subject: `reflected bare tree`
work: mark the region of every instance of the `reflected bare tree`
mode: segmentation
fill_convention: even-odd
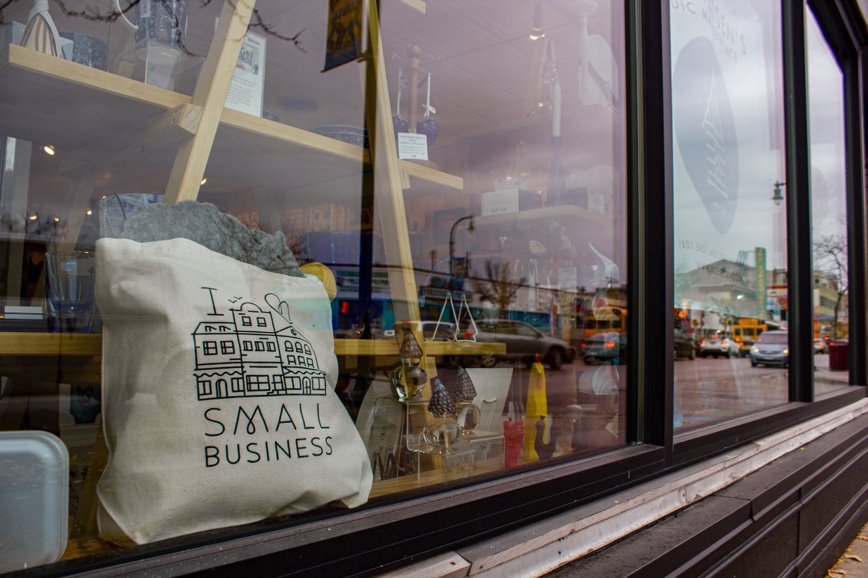
[[[833,334],[837,340],[838,334],[838,319],[844,295],[848,292],[849,287],[848,266],[848,250],[846,238],[841,235],[824,235],[814,242],[814,263],[815,269],[827,273],[834,282],[834,288],[836,292],[836,299],[834,307]]]
[[[526,276],[514,281],[508,263],[504,261],[496,262],[488,259],[485,263],[485,279],[475,279],[472,284],[483,300],[489,301],[498,308],[498,317],[504,317],[510,306],[514,301],[518,291],[527,281]]]
[[[36,213],[30,217],[21,214],[17,215],[13,215],[5,211],[0,214],[0,233],[7,233],[15,235],[27,236],[32,238],[45,237],[50,237],[57,234],[60,228],[57,222],[50,216],[41,217]]]
[[[67,17],[81,18],[86,20],[111,23],[120,18],[121,14],[114,10],[106,11],[93,4],[88,5],[81,9],[70,8],[65,0],[49,0]],[[256,29],[262,32],[267,36],[292,43],[300,52],[307,52],[302,46],[301,35],[306,29],[299,30],[292,35],[282,33],[266,20],[259,9],[254,8],[251,17],[248,29]],[[12,5],[22,2],[32,4],[32,0],[0,0],[0,23],[4,22],[4,11]],[[142,0],[125,0],[123,10],[124,14],[134,9]],[[212,4],[213,0],[200,0],[200,5],[204,7]],[[188,55],[194,55],[182,43],[181,48]],[[225,0],[229,2],[235,7],[235,0]],[[168,0],[161,0],[169,6]]]

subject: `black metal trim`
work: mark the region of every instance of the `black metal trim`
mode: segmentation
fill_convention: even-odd
[[[703,459],[732,447],[754,440],[832,411],[863,399],[866,394],[866,387],[848,387],[817,397],[813,403],[793,403],[748,414],[736,419],[684,432],[676,436],[673,465],[682,466]]]
[[[858,353],[868,351],[868,329],[866,325],[866,282],[866,238],[865,161],[862,125],[859,121],[865,109],[864,78],[864,58],[856,57],[847,61],[844,66],[845,126],[845,146],[847,161],[847,230],[849,286],[849,342],[850,352],[849,359],[850,383],[861,384],[868,383],[868,356]]]
[[[627,237],[628,311],[633,312],[627,319],[628,357],[634,361],[634,369],[627,372],[626,413],[627,417],[626,430],[627,441],[642,442],[645,438],[644,432],[645,424],[644,382],[642,372],[635,370],[642,366],[644,357],[639,355],[641,338],[646,333],[642,330],[641,313],[646,283],[643,274],[641,250],[647,228],[642,218],[643,208],[641,175],[643,175],[643,115],[639,99],[629,97],[626,108],[626,126],[631,128],[625,134],[627,141]],[[625,2],[625,76],[626,94],[633,95],[642,94],[641,59],[641,24],[639,20],[638,7],[635,2]]]
[[[669,30],[669,1],[645,2],[630,2],[637,23],[641,49],[638,57],[641,92],[637,94],[639,123],[635,130],[641,131],[635,138],[639,176],[636,220],[641,228],[637,245],[632,246],[639,261],[639,275],[633,283],[638,284],[641,295],[637,315],[633,315],[629,329],[639,340],[639,353],[635,367],[641,381],[640,394],[644,396],[642,441],[663,447],[669,457],[672,448],[673,426],[674,337],[673,330],[664,330],[658,339],[659,328],[674,328],[672,316],[674,297],[674,226],[673,221],[671,88]]]
[[[849,358],[851,383],[868,384],[868,356],[864,355],[868,348],[868,304],[864,298],[868,290],[865,265],[868,260],[868,249],[866,245],[866,224],[868,217],[866,210],[866,171],[868,167],[865,154],[865,141],[864,120],[868,114],[868,92],[865,84],[867,62],[863,51],[849,60],[845,69],[845,132],[848,168],[847,213],[849,263],[849,285],[850,305],[849,328],[851,354]],[[868,35],[861,40],[868,43]],[[852,296],[864,296],[860,300]],[[856,352],[864,353],[857,356]]]
[[[304,575],[313,572],[322,576],[366,575],[460,547],[599,499],[732,447],[862,399],[866,389],[853,387],[828,395],[813,404],[796,404],[746,417],[741,424],[726,424],[678,436],[676,462],[667,467],[664,449],[647,446],[633,446],[587,458],[583,462],[566,461],[508,477],[453,489],[445,493],[408,498],[401,494],[350,512],[336,511],[282,525],[257,524],[124,550],[114,558],[72,561],[33,569],[23,576],[119,576],[194,575],[207,572],[209,576],[233,576],[240,572],[262,575]]]
[[[207,572],[209,576],[235,576],[240,574],[278,576],[309,575],[313,571],[319,576],[339,576],[362,575],[468,544],[555,514],[649,479],[662,471],[664,455],[662,449],[645,446],[633,446],[592,457],[582,462],[566,461],[522,474],[458,488],[450,492],[407,499],[393,498],[391,503],[371,504],[353,511],[335,510],[325,515],[281,525],[257,524],[126,549],[113,558],[75,560],[32,569],[22,574],[29,576],[139,576],[194,575]]]
[[[786,160],[786,196],[787,224],[789,325],[792,330],[789,337],[790,361],[790,401],[813,402],[813,251],[811,233],[811,212],[807,64],[805,30],[806,7],[803,3],[783,2],[783,55],[784,61]]]
[[[809,6],[838,62],[844,62],[858,56],[859,51],[858,47],[868,41],[868,31],[863,27],[857,27],[854,23],[859,21],[854,17],[859,11],[859,7],[846,0],[807,0]]]
[[[862,117],[868,106],[864,89],[865,62],[859,48],[868,44],[868,29],[862,20],[859,7],[851,1],[845,0],[826,1],[810,0],[809,5],[843,73],[844,84],[846,173],[847,223],[847,236],[849,263],[849,296],[866,295],[866,251],[865,174],[866,166],[864,152]],[[866,300],[850,298],[849,333],[850,347],[853,352],[866,351]],[[865,355],[850,355],[850,383],[868,384],[868,368]]]
[[[556,576],[586,576],[609,575],[637,577],[656,576],[817,576],[831,566],[865,521],[868,491],[864,473],[868,460],[868,416],[863,415],[805,445],[803,451],[791,452],[726,488],[612,545],[573,563]],[[827,513],[825,522],[818,532],[808,519],[820,509]],[[842,487],[850,489],[845,496],[839,495]]]

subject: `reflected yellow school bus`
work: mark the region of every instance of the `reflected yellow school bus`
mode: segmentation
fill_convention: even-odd
[[[762,320],[751,318],[740,318],[733,323],[732,330],[733,339],[739,344],[739,352],[740,356],[744,356],[748,355],[750,348],[756,339],[760,334],[768,329],[768,325]]]

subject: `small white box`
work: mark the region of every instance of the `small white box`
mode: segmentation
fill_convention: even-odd
[[[4,316],[6,319],[29,320],[41,320],[43,317],[43,308],[39,306],[10,306],[6,305],[4,309]]]
[[[493,192],[483,193],[481,197],[481,212],[482,216],[512,213],[518,212],[519,208],[519,188],[512,188]]]
[[[470,443],[470,448],[474,450],[475,458],[478,464],[484,460],[495,459],[503,460],[504,456],[504,437],[501,433],[480,431],[474,431],[467,438]]]
[[[611,196],[607,194],[599,192],[588,192],[588,210],[602,216],[611,216],[612,212],[611,201]]]
[[[65,445],[59,438],[47,432],[35,431],[0,432],[0,464],[5,465],[0,470],[0,539],[3,554],[0,558],[0,574],[57,561],[65,551],[67,543],[69,470],[69,455]]]

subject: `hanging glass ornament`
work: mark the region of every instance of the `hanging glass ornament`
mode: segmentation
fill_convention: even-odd
[[[427,139],[427,143],[429,147],[434,145],[439,134],[439,125],[435,120],[429,117],[430,118],[424,118],[417,123],[416,130],[417,133],[426,135]]]
[[[431,105],[431,74],[427,73],[427,91],[424,118],[416,123],[416,133],[426,135],[427,139],[427,143],[429,147],[434,145],[439,134],[439,124],[430,116],[436,112]]]
[[[396,140],[398,133],[404,133],[408,132],[409,125],[407,120],[401,117],[401,101],[403,88],[406,82],[404,76],[403,69],[399,68],[398,71],[398,87],[395,112],[392,117],[393,127],[395,132]]]
[[[398,133],[407,133],[409,126],[407,120],[402,118],[398,114],[392,116],[393,126],[394,130],[396,134],[396,139]]]

